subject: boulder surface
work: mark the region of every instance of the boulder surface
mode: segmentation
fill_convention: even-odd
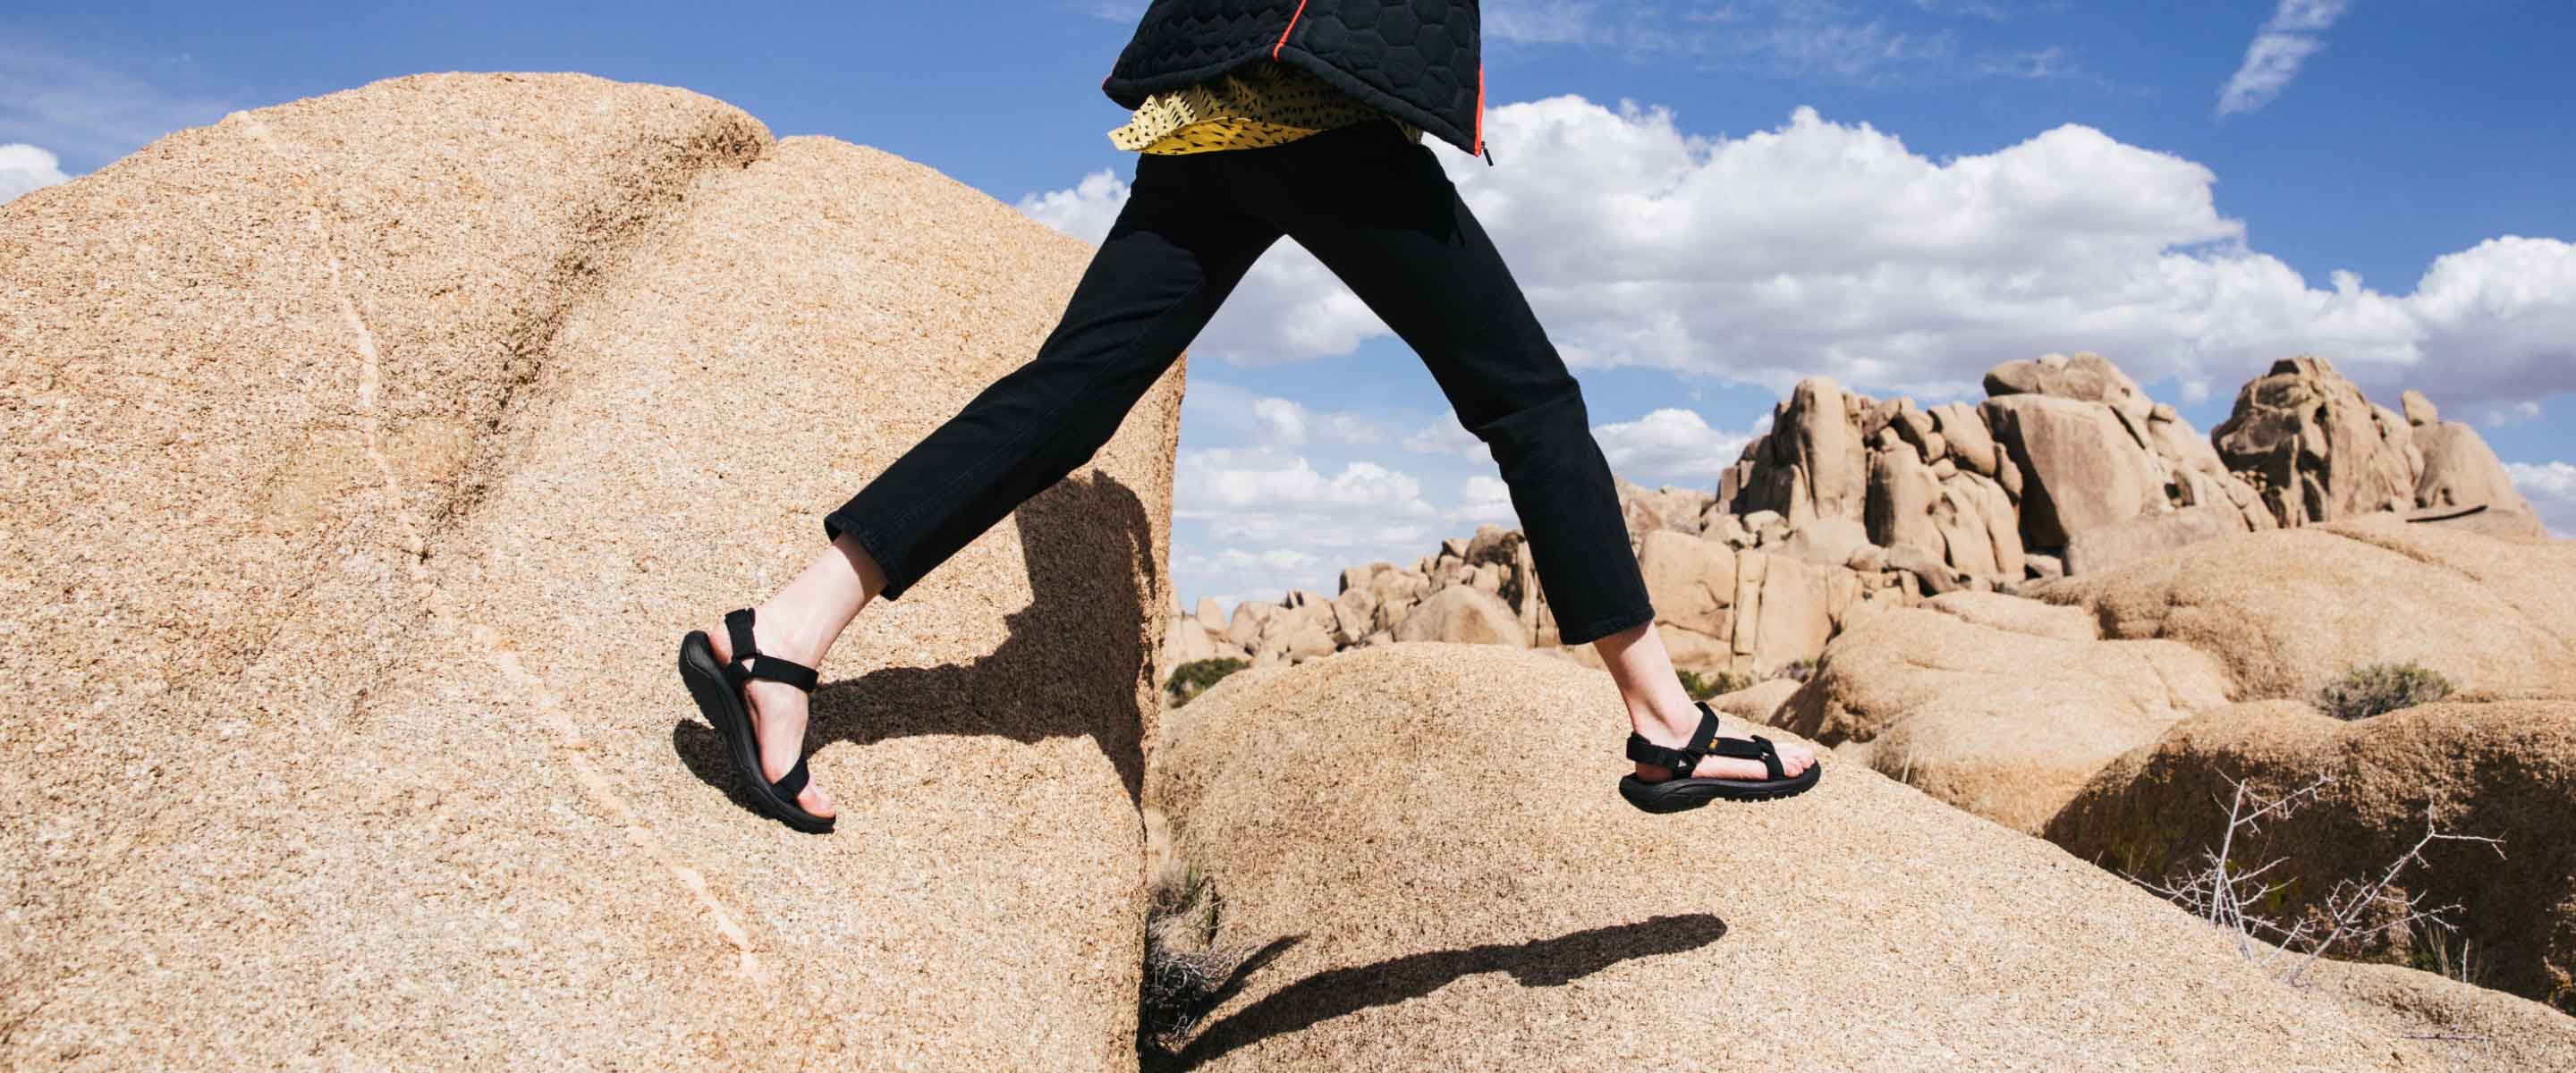
[[[1174,850],[1210,875],[1225,905],[1224,940],[1265,946],[1240,988],[1200,1022],[1180,1061],[1198,1070],[1722,1068],[1745,1060],[1821,1069],[2452,1070],[2448,1044],[2408,1039],[2378,1015],[2262,975],[2207,923],[2041,841],[1959,812],[1857,765],[1835,761],[1815,791],[1779,802],[1647,817],[1615,795],[1624,712],[1608,676],[1536,653],[1489,646],[1397,644],[1229,682],[1192,703],[1148,794],[1170,817]]]
[[[0,206],[0,306],[13,342],[0,373],[11,477],[0,491],[0,660],[28,715],[0,725],[0,871],[10,875],[0,987],[0,1067],[799,1066],[1131,1068],[1144,893],[1136,793],[1150,736],[1180,378],[1176,363],[1098,456],[846,633],[815,696],[813,776],[838,795],[839,831],[804,837],[753,813],[672,668],[679,637],[775,590],[823,546],[819,518],[1045,339],[1091,250],[930,169],[863,146],[771,136],[742,111],[688,92],[574,76],[440,75],[397,79],[182,130],[95,174]]]

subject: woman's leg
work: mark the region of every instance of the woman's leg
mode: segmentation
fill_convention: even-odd
[[[1428,147],[1401,138],[1391,124],[1371,122],[1272,147],[1229,154],[1229,172],[1248,205],[1265,214],[1333,271],[1423,359],[1467,430],[1489,445],[1521,521],[1543,590],[1565,644],[1594,643],[1621,689],[1635,730],[1657,744],[1679,746],[1700,721],[1652,625],[1653,611],[1627,535],[1612,476],[1591,431],[1580,389],[1542,329],[1505,264]],[[1760,761],[1712,756],[1697,765],[1700,776],[1768,778]],[[1794,774],[1813,759],[1807,751],[1786,743],[1779,748],[1784,766]],[[1659,781],[1666,770],[1640,765],[1640,777]]]
[[[817,668],[847,624],[875,597],[894,598],[1018,506],[1096,455],[1135,404],[1189,344],[1280,231],[1238,207],[1222,177],[1205,156],[1140,155],[1128,200],[1070,298],[1064,315],[1031,360],[997,380],[823,520],[828,544],[799,575],[756,610],[755,640],[761,650]],[[780,683],[756,679],[747,685],[766,777],[783,777],[801,753],[806,724],[805,693]],[[831,815],[828,797],[810,785],[798,803],[818,816]],[[719,660],[731,658],[721,629],[716,629]]]

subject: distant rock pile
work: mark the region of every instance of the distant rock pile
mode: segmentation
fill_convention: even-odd
[[[2382,512],[2504,536],[2538,538],[2545,532],[2491,450],[2469,426],[2442,420],[2422,394],[2407,392],[2404,417],[2371,404],[2319,357],[2291,358],[2245,386],[2230,420],[2205,438],[2171,406],[2154,402],[2110,360],[2084,352],[2004,363],[1984,376],[1985,401],[1920,407],[1911,398],[1871,399],[1819,377],[1800,383],[1711,491],[1619,483],[1622,508],[1666,644],[1682,669],[1764,675],[1817,657],[1826,642],[1869,614],[1955,592],[2017,592],[2035,581],[2093,573],[2217,537]],[[1405,567],[1383,562],[1346,570],[1337,596],[1299,590],[1278,601],[1243,601],[1225,618],[1210,601],[1191,614],[1172,607],[1165,650],[1172,661],[1225,656],[1259,664],[1300,662],[1352,647],[1419,638],[1542,648],[1591,664],[1590,648],[1557,649],[1554,622],[1517,530],[1488,526]]]

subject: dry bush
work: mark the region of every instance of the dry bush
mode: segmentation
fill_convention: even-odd
[[[2362,719],[2440,701],[2454,691],[2454,685],[2442,674],[2411,661],[2404,663],[2385,663],[2353,668],[2321,688],[2315,704],[2327,713],[2348,721]]]
[[[1142,983],[1139,996],[1138,1050],[1147,1059],[1170,1057],[1200,1017],[1215,1006],[1255,951],[1249,947],[1217,945],[1222,905],[1208,877],[1196,868],[1173,860],[1158,871],[1149,887]]]
[[[2428,810],[2426,835],[2370,880],[2340,879],[2323,901],[2322,920],[2310,916],[2288,925],[2254,910],[2287,884],[2265,882],[2262,877],[2286,857],[2246,868],[2234,858],[2240,836],[2251,837],[2269,819],[2284,817],[2315,798],[2333,777],[2321,776],[2310,784],[2267,802],[2242,780],[2228,777],[2234,788],[2227,827],[2217,846],[2204,851],[2202,864],[2165,883],[2151,882],[2123,872],[2124,877],[2231,932],[2242,955],[2285,982],[2297,985],[2314,960],[2376,934],[2402,932],[2431,939],[2449,976],[2448,936],[2459,931],[2446,917],[2462,908],[2457,904],[2426,908],[2423,895],[2403,896],[2395,882],[2409,868],[2423,863],[2423,850],[2436,841],[2479,841],[2501,848],[2499,840],[2482,836],[2440,833],[2431,826]],[[2469,976],[2464,959],[2458,979]]]

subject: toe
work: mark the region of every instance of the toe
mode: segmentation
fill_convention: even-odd
[[[820,787],[809,782],[808,786],[800,793],[796,800],[798,805],[811,815],[822,818],[833,818],[836,814],[831,799]]]

